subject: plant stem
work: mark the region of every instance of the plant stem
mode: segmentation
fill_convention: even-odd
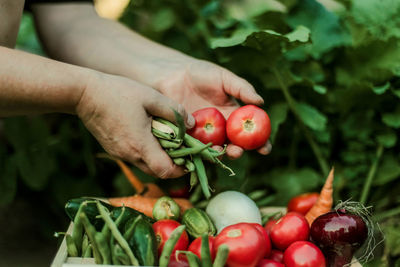
[[[290,93],[279,72],[276,68],[271,68],[280,86],[286,100],[290,109],[295,116],[298,122],[299,126],[310,146],[317,159],[319,166],[321,170],[324,175],[328,174],[329,170],[329,166],[327,162],[323,156],[320,148],[316,142],[315,142],[311,133],[304,123],[300,117],[296,107],[296,103],[290,94]]]
[[[382,221],[382,220],[387,218],[390,217],[400,214],[400,207],[398,207],[396,208],[379,213],[374,216],[374,220],[377,221]]]
[[[373,179],[376,173],[379,161],[383,153],[383,147],[382,145],[378,145],[375,158],[373,164],[372,164],[365,182],[364,185],[360,199],[361,204],[365,204],[372,184]]]

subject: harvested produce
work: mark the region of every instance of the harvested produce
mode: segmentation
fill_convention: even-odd
[[[211,199],[207,206],[206,211],[214,223],[217,229],[218,233],[227,226],[243,222],[254,223],[261,224],[261,217],[260,212],[257,206],[254,201],[244,194],[236,191],[227,191],[220,193]]]
[[[158,242],[158,253],[160,256],[162,252],[167,241],[168,240],[175,229],[181,226],[181,224],[176,221],[172,220],[162,220],[155,222],[152,226]],[[189,239],[187,234],[186,231],[183,231],[176,243],[171,250],[174,254],[176,250],[186,250],[189,244]]]
[[[159,198],[153,198],[145,197],[138,195],[132,195],[134,196],[123,197],[109,198],[107,199],[111,205],[116,207],[121,206],[126,206],[141,212],[147,216],[152,217],[153,215],[153,208],[158,199]],[[182,213],[187,209],[193,207],[189,200],[181,198],[175,198],[174,201],[178,204],[180,208]]]
[[[263,229],[262,225],[255,223],[250,223],[263,235],[265,243],[265,249],[264,256],[262,256],[266,258],[270,255],[271,251],[271,242],[268,234],[264,228]]]
[[[270,232],[270,236],[273,246],[281,250],[285,250],[288,246],[294,242],[299,241],[308,240],[309,236],[309,226],[304,216],[298,213],[294,212],[289,212],[277,221],[272,227]]]
[[[285,265],[279,262],[269,259],[263,259],[258,263],[257,267],[285,267]]]
[[[324,253],[327,258],[328,266],[331,267],[336,267],[343,266],[350,263],[353,257],[353,255],[362,245],[367,240],[368,234],[368,228],[366,223],[362,217],[356,214],[352,214],[343,209],[324,214],[320,216],[312,223],[310,233],[312,241],[318,245]]]
[[[314,244],[310,242],[306,241],[297,241],[293,243],[285,250],[283,259],[286,267],[326,267],[326,261],[324,256],[320,249]]]
[[[182,222],[186,227],[187,232],[188,232],[191,237],[195,238],[199,237],[205,233],[212,236],[216,234],[216,228],[214,224],[206,212],[200,209],[196,208],[191,208],[186,210],[182,217]]]
[[[212,143],[203,144],[201,141],[187,134],[183,119],[179,113],[175,112],[177,122],[178,126],[166,120],[159,118],[155,118],[152,123],[152,134],[159,140],[160,144],[166,152],[173,160],[175,164],[184,166],[187,171],[191,173],[190,178],[190,185],[192,187],[200,183],[202,191],[207,199],[211,197],[210,189],[203,161],[206,160],[219,166],[231,172],[231,175],[236,174],[218,158],[225,153],[225,151],[219,152],[211,148]]]
[[[319,216],[330,211],[332,209],[333,201],[333,196],[332,198],[333,190],[334,168],[332,168],[329,173],[324,185],[317,200],[310,210],[309,210],[305,216],[309,224],[311,225],[314,220]]]
[[[283,263],[283,252],[275,249],[272,249],[270,254],[268,258],[277,262]]]
[[[206,144],[210,142],[214,145],[218,145],[221,146],[225,144],[226,136],[226,121],[222,113],[217,109],[213,107],[205,108],[196,111],[192,114],[195,119],[196,124],[193,128],[187,131],[188,134]]]
[[[234,144],[241,147],[246,150],[256,149],[262,146],[266,143],[269,138],[271,131],[271,125],[270,120],[266,112],[262,109],[254,105],[247,105],[237,109],[231,113],[227,121],[226,126],[227,136],[230,141]]]
[[[180,216],[180,209],[177,203],[171,198],[167,196],[163,196],[158,199],[155,204],[153,208],[153,212],[152,212],[154,219],[159,220],[165,219],[169,219],[178,220]]]
[[[201,236],[192,241],[192,242],[189,246],[188,251],[190,251],[196,255],[200,258],[201,258],[202,239],[202,237]],[[214,243],[215,239],[213,236],[209,236],[208,238],[209,248],[211,259],[213,262],[214,260],[216,255],[216,251],[214,248]]]
[[[239,223],[225,227],[215,238],[214,246],[217,250],[223,243],[229,247],[229,252],[227,262],[226,262],[229,267],[255,267],[262,258],[265,252],[265,243],[264,236],[252,225],[248,223]]]
[[[313,192],[311,193],[306,193],[293,197],[289,202],[287,206],[287,208],[288,212],[293,211],[300,213],[305,216],[307,213],[312,207],[316,202],[319,196],[319,193]]]

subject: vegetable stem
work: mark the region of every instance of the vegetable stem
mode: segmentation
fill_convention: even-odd
[[[300,117],[296,107],[296,103],[290,94],[288,88],[282,79],[281,75],[277,69],[273,68],[272,70],[278,82],[286,100],[290,109],[295,116],[299,124],[299,126],[303,133],[317,159],[318,163],[323,174],[326,175],[329,171],[329,166],[327,162],[323,156],[320,148],[313,138],[311,133],[304,123]]]
[[[400,214],[400,207],[398,207],[396,208],[379,213],[374,216],[374,220],[377,221],[381,221],[387,218],[392,217],[396,215]]]
[[[360,199],[360,203],[365,204],[367,200],[371,185],[374,177],[376,173],[379,162],[384,150],[382,145],[378,145],[375,158],[373,164],[372,164],[365,182],[364,185]]]

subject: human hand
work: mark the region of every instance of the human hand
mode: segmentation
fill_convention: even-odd
[[[151,133],[152,116],[162,117],[170,121],[175,121],[174,108],[182,115],[188,128],[195,126],[194,118],[186,113],[183,106],[164,96],[156,90],[129,79],[118,76],[99,74],[89,81],[76,108],[76,112],[87,128],[94,136],[108,153],[115,157],[128,161],[147,173],[161,178],[178,177],[184,174],[184,169],[174,164],[170,158],[162,149],[157,140]]]
[[[260,105],[264,103],[262,97],[257,94],[253,86],[245,80],[237,76],[224,68],[209,62],[188,58],[181,62],[171,64],[172,67],[168,68],[155,86],[159,91],[177,102],[182,104],[188,112],[192,113],[199,109],[207,107],[215,107],[221,111],[226,119],[239,105],[235,99],[240,99],[243,103],[248,104]],[[241,156],[243,152],[242,148],[233,144],[229,144],[227,148],[227,155],[231,158],[237,158]],[[272,148],[271,143],[268,141],[265,145],[258,149],[259,153],[265,155],[269,154]],[[223,150],[220,146],[215,148],[219,150]]]

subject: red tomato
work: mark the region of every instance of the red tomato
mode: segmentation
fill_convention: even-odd
[[[166,219],[165,220],[161,220],[156,222],[152,225],[154,231],[158,242],[158,253],[160,256],[165,243],[175,229],[176,228],[181,225],[181,224],[174,220]],[[186,250],[188,246],[189,242],[188,234],[184,231],[175,246],[173,250],[172,255],[177,250]]]
[[[256,223],[250,223],[263,235],[265,242],[265,253],[263,257],[268,257],[270,255],[271,249],[271,242],[269,236],[267,232],[260,224]]]
[[[211,107],[202,109],[196,111],[192,114],[195,119],[196,123],[194,128],[188,130],[188,134],[199,140],[205,144],[211,142],[215,145],[224,145],[226,138],[226,121],[224,117],[220,111],[215,108]]]
[[[268,220],[264,227],[264,228],[269,236],[270,236],[271,230],[273,226],[277,223],[278,219],[272,219]]]
[[[191,195],[189,193],[190,189],[189,185],[183,185],[179,186],[173,186],[168,189],[168,195],[172,198],[187,198]]]
[[[295,212],[289,212],[278,220],[276,224],[272,226],[270,234],[271,240],[274,246],[280,250],[284,250],[292,243],[296,241],[308,240],[309,236],[309,225],[307,221],[304,216],[299,213]]]
[[[258,263],[257,267],[285,267],[285,265],[279,262],[269,259],[263,259]]]
[[[312,192],[314,193],[307,193],[296,196],[291,199],[288,204],[288,212],[293,211],[306,215],[306,214],[316,202],[319,196],[319,193]]]
[[[197,255],[199,258],[200,260],[201,258],[201,253],[202,237],[197,237],[189,246],[188,251],[190,251]],[[214,261],[216,255],[216,251],[214,249],[214,243],[215,239],[213,236],[209,236],[209,245],[212,261]]]
[[[269,257],[268,258],[275,261],[282,263],[283,263],[283,252],[278,250],[272,249]]]
[[[226,127],[228,139],[234,144],[243,148],[243,149],[250,150],[258,148],[264,145],[267,141],[270,135],[271,131],[271,127],[270,120],[266,112],[260,108],[256,106],[252,105],[246,105],[232,112],[227,121]]]
[[[220,245],[225,244],[229,247],[229,252],[227,262],[226,262],[228,267],[252,267],[256,266],[258,262],[262,259],[265,252],[265,244],[263,235],[252,225],[249,223],[237,223],[239,224],[231,225],[226,227],[216,236],[214,244],[214,250],[217,251]]]
[[[189,263],[185,260],[187,259],[181,259],[181,257],[178,258],[180,259],[176,259],[175,256],[175,254],[170,256],[170,260],[168,266],[169,267],[189,267]]]
[[[326,263],[324,255],[318,247],[312,243],[307,241],[298,241],[293,243],[288,247],[284,253],[284,263],[286,267],[325,267]]]

